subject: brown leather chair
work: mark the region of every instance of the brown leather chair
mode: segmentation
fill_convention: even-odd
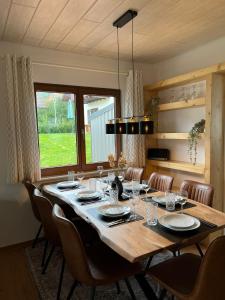
[[[161,174],[154,172],[150,175],[150,177],[148,183],[151,188],[162,192],[170,191],[172,188],[172,186],[174,178],[170,176]]]
[[[176,299],[183,300],[220,300],[225,299],[225,286],[224,282],[225,274],[225,236],[222,236],[213,241],[209,247],[203,259],[196,255],[192,254],[186,254],[173,258],[154,266],[147,272],[149,276],[159,283],[163,288],[160,299],[163,299],[166,290],[176,297]]]
[[[180,190],[183,191],[187,191],[188,193],[188,198],[196,201],[206,205],[212,207],[213,201],[213,199],[214,189],[212,185],[198,182],[189,180],[185,180],[181,185]]]
[[[142,269],[141,265],[138,263],[131,264],[111,250],[111,249],[102,243],[97,245],[95,248],[85,249],[81,238],[76,228],[72,222],[65,218],[63,211],[56,203],[53,209],[53,218],[58,229],[66,262],[75,281],[71,288],[67,299],[71,298],[74,290],[78,283],[84,284],[92,287],[91,299],[94,299],[95,290],[96,286],[112,284],[124,278],[132,298],[135,299],[135,296],[127,278],[132,275],[139,273]]]
[[[32,248],[34,248],[40,235],[41,231],[43,226],[41,222],[41,219],[38,208],[37,208],[36,204],[33,199],[34,191],[37,187],[29,181],[25,181],[23,182],[28,192],[31,203],[32,210],[34,215],[37,220],[41,223],[37,232],[37,234],[36,234],[32,244]]]
[[[141,182],[142,177],[144,169],[143,168],[129,167],[126,172],[125,175],[125,180],[131,181],[132,180],[140,181]]]

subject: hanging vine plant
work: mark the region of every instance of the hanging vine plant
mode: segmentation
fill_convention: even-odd
[[[189,156],[191,163],[196,164],[197,156],[197,149],[198,141],[199,141],[201,137],[201,133],[203,133],[205,128],[205,120],[203,119],[199,122],[195,123],[191,130],[189,131],[188,142],[188,150]]]

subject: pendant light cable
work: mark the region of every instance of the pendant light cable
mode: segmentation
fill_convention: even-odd
[[[117,64],[118,78],[118,88],[120,91],[120,55],[119,40],[119,29],[117,25],[117,58],[118,56],[117,62],[118,60]]]
[[[132,20],[132,63],[133,77],[133,101],[135,97],[134,79],[134,50],[133,43],[134,45],[133,40],[134,40],[133,35],[133,17]]]

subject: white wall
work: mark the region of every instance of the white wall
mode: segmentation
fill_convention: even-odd
[[[8,121],[5,118],[4,107],[1,106],[0,113],[0,193],[0,247],[25,241],[32,239],[38,227],[38,225],[33,216],[27,194],[22,185],[6,185],[5,180],[5,171],[7,167],[6,155],[4,129]],[[32,47],[16,44],[4,42],[0,42],[0,57],[7,53],[26,56],[30,56],[33,61],[45,63],[79,67],[84,68],[111,71],[117,71],[117,63],[115,60],[107,59],[91,56],[84,56],[63,52]],[[91,71],[49,66],[37,65],[33,65],[33,75],[34,81],[39,82],[84,86],[110,88],[117,88],[117,75],[108,73]],[[138,64],[137,67],[143,70],[144,79],[144,83],[152,82],[151,66]],[[121,72],[127,72],[131,67],[130,62],[121,62]],[[126,77],[121,74],[121,81],[122,97],[124,94]],[[0,92],[0,104],[1,102],[1,90]]]

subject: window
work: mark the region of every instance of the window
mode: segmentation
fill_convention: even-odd
[[[121,141],[119,136],[105,134],[105,125],[107,120],[120,116],[120,94],[118,90],[94,88],[75,87],[59,85],[44,84],[36,83],[35,88],[37,116],[37,122],[39,137],[40,162],[42,171],[42,176],[48,176],[60,174],[64,174],[69,170],[81,170],[86,171],[96,169],[97,165],[101,164],[108,167],[107,158],[108,154],[113,153],[116,157],[120,152]]]

